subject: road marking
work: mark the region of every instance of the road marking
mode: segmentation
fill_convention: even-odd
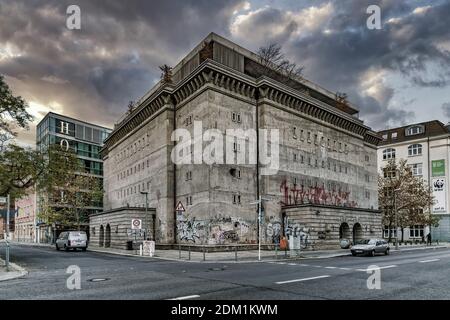
[[[305,266],[306,267],[310,265],[306,264],[298,264],[301,266]]]
[[[294,263],[290,263],[287,265],[292,266],[296,266],[298,265]]]
[[[297,279],[286,281],[276,282],[276,284],[287,284],[289,283],[300,282],[312,280],[326,278],[331,277],[328,275],[322,275],[324,276],[313,277],[309,278]]]
[[[324,268],[328,269],[337,269],[337,267],[334,267],[331,266],[327,267]]]
[[[378,270],[385,269],[394,268],[398,266],[396,265],[388,265],[390,266],[385,266],[376,268],[364,269],[355,269],[358,271],[364,272]]]
[[[349,271],[353,269],[349,268],[339,268],[340,270],[344,270]]]
[[[426,263],[440,261],[440,259],[430,259],[432,260],[427,260],[419,261],[419,263]]]
[[[185,300],[190,299],[197,298],[201,297],[198,295],[189,295],[191,296],[176,297],[178,298],[168,299],[169,300]]]

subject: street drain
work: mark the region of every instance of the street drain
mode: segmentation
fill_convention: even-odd
[[[92,282],[100,282],[110,280],[107,278],[92,278],[94,279],[90,279],[87,281]]]

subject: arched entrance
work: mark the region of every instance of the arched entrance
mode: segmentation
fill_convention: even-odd
[[[105,247],[110,247],[111,241],[111,229],[109,224],[108,223],[106,227],[105,242]]]
[[[100,247],[104,246],[104,229],[103,225],[100,226],[99,239],[99,245]]]
[[[355,223],[353,227],[353,242],[354,244],[359,240],[363,239],[363,233],[361,225],[359,223]]]
[[[339,238],[342,239],[346,239],[350,240],[351,236],[351,234],[350,229],[348,224],[344,222],[344,223],[341,224],[339,230]]]

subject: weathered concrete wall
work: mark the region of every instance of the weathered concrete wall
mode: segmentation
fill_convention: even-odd
[[[182,243],[213,244],[246,243],[254,243],[256,239],[256,216],[255,207],[248,204],[256,198],[256,181],[255,174],[256,170],[254,164],[237,164],[237,159],[233,164],[204,164],[181,165],[177,166],[177,201],[181,201],[186,208],[186,212],[178,217],[178,240]],[[177,127],[181,127],[190,131],[193,138],[195,121],[202,121],[202,132],[208,129],[218,129],[222,133],[223,153],[227,157],[225,133],[227,129],[240,129],[245,130],[255,128],[255,114],[254,101],[236,98],[226,94],[208,90],[177,110]],[[183,126],[186,118],[192,116],[192,124]],[[232,113],[239,114],[241,121],[233,121]],[[186,180],[186,175],[188,171],[192,171],[192,180]],[[240,172],[240,176],[233,176],[229,170],[233,170]],[[203,141],[203,151],[211,142]],[[187,204],[186,197],[192,197],[192,204]],[[240,200],[233,204],[233,196],[238,196]],[[246,153],[243,145],[239,152]]]
[[[165,110],[154,118],[146,122],[134,133],[128,136],[116,147],[110,150],[109,154],[105,161],[104,187],[105,191],[104,198],[105,210],[128,206],[145,208],[145,196],[141,192],[148,192],[148,206],[156,209],[158,213],[157,220],[158,232],[156,241],[167,242],[173,242],[173,167],[170,156],[173,145],[170,139],[173,128],[173,111]]]
[[[340,248],[339,243],[340,238],[344,238],[352,241],[368,238],[382,238],[381,213],[376,211],[370,211],[358,209],[345,208],[340,208],[325,206],[304,205],[284,209],[285,219],[283,223],[284,231],[288,238],[293,237],[300,237],[301,248],[310,250],[331,249],[336,249]],[[266,224],[266,237],[270,238],[274,234],[273,230],[274,226]],[[344,226],[342,234],[340,236],[340,228]]]
[[[153,223],[152,214],[155,214],[155,209],[149,208],[146,215],[145,209],[139,208],[123,208],[121,209],[113,210],[90,216],[90,246],[101,247],[108,247],[107,242],[107,228],[109,225],[110,233],[110,248],[126,249],[126,243],[130,240],[145,240],[144,236],[138,236],[136,237],[129,235],[131,228],[131,219],[141,219],[142,223],[143,229],[147,230],[146,237],[153,238]],[[103,232],[100,231],[103,227]]]

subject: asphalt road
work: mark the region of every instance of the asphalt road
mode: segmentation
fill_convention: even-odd
[[[312,259],[284,262],[272,262],[228,264],[181,262],[113,255],[93,252],[63,252],[48,248],[21,246],[12,246],[11,255],[12,261],[27,269],[30,273],[23,278],[0,282],[0,299],[205,299],[237,300],[242,299],[294,299],[298,300],[323,299],[450,299],[450,249],[419,250],[397,253],[392,253],[388,256],[364,257],[344,257],[324,259]],[[71,274],[66,273],[67,268],[72,265],[79,266],[81,273],[81,290],[68,290],[66,283]],[[373,273],[367,273],[367,268],[374,265],[381,267],[380,276],[381,289],[368,289],[367,280]],[[95,282],[89,280],[101,278],[108,280]],[[0,250],[0,255],[4,258],[4,246]]]

